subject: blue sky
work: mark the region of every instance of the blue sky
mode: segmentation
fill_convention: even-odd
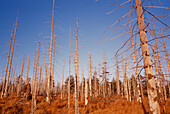
[[[62,73],[62,66],[64,59],[66,63],[65,68],[65,77],[69,76],[68,75],[68,62],[69,40],[69,34],[70,26],[72,29],[72,74],[74,74],[73,55],[75,51],[76,21],[76,17],[80,18],[79,19],[79,48],[80,76],[81,74],[82,68],[84,69],[86,78],[88,75],[88,52],[91,52],[92,57],[92,63],[93,71],[95,66],[98,67],[98,63],[102,63],[103,59],[103,50],[105,50],[107,66],[111,66],[116,62],[110,59],[115,55],[115,53],[127,39],[128,36],[126,35],[120,38],[110,41],[102,43],[97,42],[104,40],[115,28],[123,23],[126,23],[128,18],[123,19],[122,21],[115,26],[109,29],[103,37],[102,36],[103,32],[112,24],[117,21],[120,17],[129,12],[129,7],[124,7],[115,11],[110,14],[105,14],[112,10],[117,6],[126,1],[127,0],[118,1],[112,8],[111,6],[114,1],[112,0],[98,0],[98,3],[94,0],[55,0],[54,23],[54,32],[57,36],[56,42],[57,48],[56,46],[55,69],[55,80],[60,81]],[[15,22],[18,11],[19,11],[19,15],[14,56],[12,68],[17,64],[17,69],[16,74],[19,75],[21,67],[22,60],[25,56],[24,78],[26,74],[27,59],[29,51],[31,54],[31,60],[30,77],[32,77],[33,64],[34,56],[34,51],[38,49],[38,41],[41,41],[40,59],[40,64],[42,67],[44,63],[43,57],[43,53],[42,44],[47,53],[50,42],[51,19],[52,15],[52,0],[16,0],[18,1],[10,0],[1,0],[0,3],[0,49],[0,63],[2,63],[0,67],[0,76],[4,75],[4,69],[6,65],[8,47],[10,39],[11,30],[13,25]],[[111,38],[128,31],[128,26],[124,26],[116,31]],[[115,77],[115,73],[114,75],[115,68],[108,69],[112,75],[108,77],[110,78]],[[164,1],[163,4],[166,8],[170,5],[170,1]],[[163,15],[163,10],[156,9],[157,15]],[[155,6],[160,6],[159,1],[154,1]],[[169,24],[168,17],[164,21]],[[136,17],[135,13],[134,11],[132,18]],[[150,3],[146,2],[146,6],[150,5]],[[168,14],[168,10],[165,10],[165,13]],[[155,23],[159,26],[160,23]],[[43,76],[44,74],[44,67],[43,69]],[[168,40],[167,44],[168,46],[169,42]],[[132,66],[134,65],[130,63]],[[163,20],[165,19],[161,18]]]

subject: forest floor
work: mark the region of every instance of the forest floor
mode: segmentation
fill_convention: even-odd
[[[105,99],[101,97],[93,98],[90,102],[89,101],[87,106],[86,107],[84,101],[82,101],[80,100],[78,104],[79,108],[79,113],[82,114],[88,113],[95,114],[140,114],[144,114],[149,113],[149,106],[147,97],[143,98],[143,104],[141,104],[135,100],[129,101],[128,101],[124,98],[116,96],[111,96],[113,97],[105,98]],[[68,109],[68,105],[67,96],[64,96],[62,101],[60,96],[53,96],[53,99],[49,105],[45,100],[46,100],[44,96],[38,96],[37,99],[37,109],[35,110],[35,114],[63,114],[67,113],[74,114],[75,112],[75,105],[74,107],[75,102],[74,101],[73,96],[71,96],[70,109]],[[4,114],[27,114],[31,113],[31,104],[32,100],[27,101],[25,98],[21,97],[17,98],[15,94],[11,98],[10,96],[2,99],[0,97],[0,113]],[[161,111],[161,113],[167,113],[167,114],[170,113],[170,99],[169,97],[166,103],[160,103]],[[163,108],[165,111],[163,112]]]

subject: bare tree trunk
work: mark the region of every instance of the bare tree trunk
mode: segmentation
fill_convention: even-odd
[[[137,79],[138,74],[137,71],[136,58],[135,54],[135,50],[134,45],[132,32],[131,28],[131,24],[129,23],[129,25],[131,36],[131,43],[133,54],[133,58],[135,69],[135,78]],[[136,100],[140,100],[141,102],[141,98],[138,97],[140,97],[139,93],[140,95],[139,91],[140,93],[139,88],[136,88],[136,84],[134,82],[133,87],[134,97],[138,99]],[[130,23],[130,15],[129,17],[129,21]],[[138,86],[139,86],[139,85],[138,84]],[[136,92],[136,90],[137,90],[137,91]]]
[[[70,81],[71,67],[71,26],[70,28],[70,32],[69,45],[69,74],[68,87],[68,108],[70,108]]]
[[[145,31],[145,27],[143,14],[141,1],[139,0],[135,0],[136,4],[137,11],[137,15],[139,31],[140,38],[142,51],[144,65],[146,78],[147,78],[147,90],[149,102],[150,107],[150,111],[154,113],[152,114],[159,114],[160,112],[160,107],[158,101],[156,100],[157,96],[157,92],[154,78],[153,73],[153,71],[151,63],[150,55],[148,46],[147,41],[147,39]]]
[[[104,63],[103,61],[104,65],[104,77],[103,90],[103,96],[105,99],[107,92],[106,94],[106,90],[107,86],[106,88],[107,81],[106,78],[107,80],[106,75],[106,68],[105,55],[105,50],[104,52]]]
[[[117,91],[117,95],[120,95],[120,90],[119,77],[119,72],[118,61],[116,57],[117,64],[116,65],[116,83]]]
[[[53,80],[54,74],[54,68],[55,64],[54,66],[55,60],[55,47],[56,35],[54,35],[54,39],[53,50],[53,62],[52,71],[51,84],[51,91],[53,94],[53,86],[54,88],[53,82],[54,78]]]
[[[96,98],[97,96],[97,82],[96,77],[97,73],[96,70],[96,66],[95,68],[94,74],[95,82],[95,87],[94,92]]]
[[[129,100],[128,88],[127,75],[127,64],[125,55],[124,54],[125,62],[125,91],[127,100]]]
[[[166,91],[165,85],[165,81],[163,72],[161,63],[160,58],[159,51],[157,43],[157,39],[155,35],[155,40],[157,52],[158,58],[159,67],[161,72],[161,74],[163,85],[163,90],[164,96],[164,100],[167,100]]]
[[[5,91],[4,96],[7,96],[7,91],[9,79],[11,69],[13,56],[14,49],[15,41],[16,34],[17,26],[18,19],[19,13],[18,13],[16,21],[15,29],[13,41],[12,50],[10,60],[8,72],[7,79],[5,87]]]
[[[85,79],[85,106],[87,106],[88,102],[88,90],[87,79]]]
[[[15,66],[13,74],[13,82],[12,86],[11,97],[13,96],[15,85],[15,76],[16,66]]]
[[[20,75],[18,87],[17,92],[17,97],[21,96],[20,95],[21,88],[22,84],[22,78],[23,74],[24,62],[25,56],[22,62],[21,74]]]
[[[91,82],[92,84],[91,79],[91,60],[90,51],[89,54],[89,86],[90,96],[90,100],[92,96],[92,87],[90,86],[92,86]]]
[[[10,55],[11,47],[12,42],[13,32],[14,25],[13,25],[11,33],[11,37],[10,42],[8,53],[7,62],[5,71],[4,80],[2,88],[1,97],[2,98],[4,94],[4,90],[6,83],[6,79],[7,73],[9,62]]]
[[[53,33],[54,19],[54,12],[55,0],[53,0],[53,6],[52,15],[52,19],[51,32],[51,36],[50,49],[50,54],[49,63],[48,74],[48,78],[47,91],[47,95],[46,100],[49,104],[50,102],[51,98],[51,94],[50,96],[51,92],[50,89],[51,91],[50,87],[51,89],[50,85],[51,73],[51,65],[52,55],[52,51],[53,37]]]
[[[100,90],[101,92],[100,83],[100,63],[99,66],[99,83],[98,87],[99,85],[99,90],[98,94],[100,97]]]
[[[62,86],[61,90],[62,88],[61,93],[61,99],[63,99],[63,92],[64,94],[63,89],[63,87],[64,83],[63,85],[64,81],[64,72],[65,60],[63,63],[63,67],[62,80]]]
[[[81,95],[81,101],[83,101],[84,95],[84,70],[82,70],[82,82]]]
[[[30,53],[29,51],[28,58],[27,68],[26,81],[26,86],[29,82],[28,77],[29,73],[29,69],[30,61]]]
[[[42,75],[42,67],[40,67],[39,82],[38,82],[38,95],[40,94],[40,91],[42,88],[41,88],[41,75]],[[40,88],[41,88],[41,89]]]
[[[170,66],[168,54],[165,43],[162,29],[161,30],[162,36],[163,44],[165,52],[166,58],[168,69],[168,73],[169,75],[168,76],[170,81]],[[170,85],[170,82],[167,82],[168,85]],[[170,93],[170,87],[169,89],[169,95]],[[167,96],[165,96],[165,99],[167,99]],[[166,94],[166,93],[165,92],[165,94]]]
[[[76,54],[75,67],[75,114],[78,114],[78,103],[77,96],[78,98],[77,91],[77,85],[78,87],[77,83],[78,71],[79,70],[78,67],[79,62],[78,61],[78,17],[77,19],[77,24],[76,37]]]

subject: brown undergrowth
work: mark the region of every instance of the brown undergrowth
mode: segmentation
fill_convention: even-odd
[[[84,101],[79,100],[79,113],[82,114],[90,113],[93,114],[142,114],[149,113],[149,106],[147,97],[146,96],[143,100],[143,104],[141,104],[135,100],[129,101],[128,101],[124,98],[116,96],[113,96],[109,98],[105,98],[105,99],[101,97],[94,98],[93,97],[91,101],[89,101],[87,106],[83,105],[85,104]],[[67,96],[64,96],[62,100],[60,96],[53,95],[53,99],[50,104],[47,103],[44,96],[38,96],[37,99],[37,108],[35,112],[35,114],[63,114],[68,113],[73,114],[75,110],[73,94],[71,97],[70,108],[69,110],[67,105],[68,101],[67,100]],[[8,113],[9,114],[27,114],[31,113],[31,104],[32,100],[27,101],[25,98],[21,97],[17,98],[15,94],[11,98],[10,96],[2,99],[0,99],[0,113],[4,114]],[[163,114],[163,109],[165,110],[164,112],[166,113],[170,113],[170,98],[169,98],[166,103],[162,103],[160,104],[161,108],[161,111]]]

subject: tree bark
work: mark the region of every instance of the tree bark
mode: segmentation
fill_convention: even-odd
[[[160,108],[157,98],[156,100],[157,96],[157,92],[154,78],[153,71],[151,63],[151,61],[147,39],[145,31],[145,27],[143,14],[141,1],[139,0],[135,0],[137,11],[137,17],[138,21],[139,33],[141,44],[143,59],[144,64],[145,72],[147,83],[147,90],[149,103],[150,107],[150,111],[154,113],[152,114],[159,114],[160,112]]]

